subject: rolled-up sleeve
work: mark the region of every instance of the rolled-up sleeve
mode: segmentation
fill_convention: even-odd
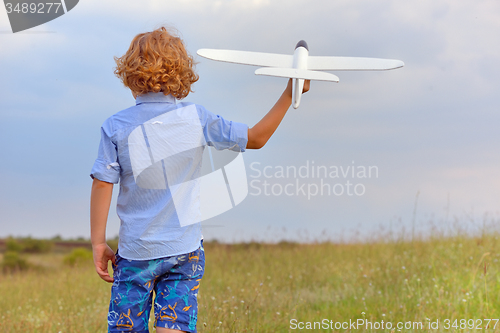
[[[202,117],[201,117],[205,139],[208,145],[213,146],[215,149],[220,150],[227,149],[239,152],[244,152],[248,141],[248,125],[241,123],[227,120],[222,117],[202,108]]]
[[[101,127],[101,138],[98,151],[98,155],[92,168],[90,176],[93,180],[95,178],[99,180],[115,184],[119,182],[120,173],[121,169],[119,164],[116,144],[112,140],[112,127],[108,118]]]

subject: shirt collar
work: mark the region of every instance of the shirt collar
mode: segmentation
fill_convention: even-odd
[[[138,105],[144,103],[169,103],[176,104],[176,102],[175,97],[174,97],[170,94],[166,95],[165,96],[163,92],[154,93],[156,92],[147,92],[149,93],[142,94],[136,97],[136,105]]]

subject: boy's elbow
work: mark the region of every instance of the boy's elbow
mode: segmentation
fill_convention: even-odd
[[[260,149],[265,145],[263,144],[256,144],[250,147],[248,148],[251,149]]]
[[[257,133],[254,132],[256,131],[252,128],[251,127],[248,131],[248,136],[247,149],[260,149],[266,144],[267,140]]]
[[[265,145],[266,141],[264,140],[260,140],[252,139],[254,140],[249,140],[247,144],[247,149],[260,149]]]

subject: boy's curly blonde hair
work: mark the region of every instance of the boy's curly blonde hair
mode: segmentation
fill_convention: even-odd
[[[120,78],[124,85],[129,88],[137,95],[149,92],[163,92],[165,95],[170,94],[179,99],[186,97],[192,90],[190,86],[200,78],[193,70],[194,60],[187,52],[181,39],[173,34],[169,33],[164,26],[151,32],[139,34],[134,38],[127,52],[120,58],[114,57],[117,66],[114,72],[116,76]]]

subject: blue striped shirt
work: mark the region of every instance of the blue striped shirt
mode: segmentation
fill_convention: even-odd
[[[198,248],[202,237],[201,233],[199,177],[203,152],[207,144],[219,150],[226,149],[241,152],[245,150],[248,138],[248,126],[242,123],[229,121],[208,111],[202,106],[191,103],[176,103],[174,96],[151,92],[136,97],[136,105],[121,111],[106,119],[101,128],[101,139],[96,160],[92,168],[90,176],[106,182],[120,185],[116,211],[120,219],[119,244],[119,253],[123,258],[133,260],[146,260],[192,252]]]

